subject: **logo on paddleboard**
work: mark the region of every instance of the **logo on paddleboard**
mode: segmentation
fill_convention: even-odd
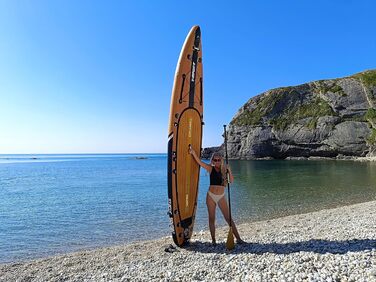
[[[192,136],[192,118],[189,118],[189,123],[188,128],[189,126],[188,131],[188,137],[191,138]]]
[[[192,69],[191,78],[191,82],[194,82],[195,74],[196,66],[195,62],[192,62]]]

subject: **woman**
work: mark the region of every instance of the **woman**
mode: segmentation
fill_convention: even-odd
[[[215,245],[216,244],[215,231],[215,216],[216,206],[218,205],[224,217],[228,224],[230,224],[229,217],[229,210],[225,196],[225,187],[227,184],[227,170],[228,170],[230,182],[233,182],[233,176],[230,167],[225,167],[221,154],[217,153],[213,153],[211,160],[211,165],[205,163],[201,161],[194,150],[190,146],[189,151],[195,161],[202,167],[207,170],[210,175],[210,184],[209,189],[207,193],[206,202],[208,210],[209,220],[209,227],[212,239],[212,243]],[[232,227],[233,233],[237,240],[237,244],[245,243],[241,239],[236,227],[232,220]]]

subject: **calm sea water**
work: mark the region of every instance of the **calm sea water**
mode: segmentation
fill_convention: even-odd
[[[167,207],[166,154],[148,154],[146,155],[0,155],[0,263],[41,257],[78,250],[125,243],[170,235]],[[231,190],[233,214],[237,222],[266,219],[281,216],[376,199],[376,163],[364,163],[345,161],[231,161],[231,165],[235,178]],[[205,199],[209,176],[203,170],[201,174],[199,199],[195,230],[207,229],[207,216]],[[217,225],[224,225],[224,220],[218,211]]]

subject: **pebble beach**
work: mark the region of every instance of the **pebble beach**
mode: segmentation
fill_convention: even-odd
[[[217,246],[212,246],[208,230],[194,233],[190,245],[185,248],[177,248],[172,252],[166,252],[166,248],[173,242],[170,236],[155,240],[132,243],[128,245],[111,247],[73,253],[29,261],[0,264],[0,281],[376,281],[376,201],[369,202],[269,220],[242,224],[238,228],[246,244],[236,245],[234,250],[227,252],[225,242],[229,227],[217,228]]]

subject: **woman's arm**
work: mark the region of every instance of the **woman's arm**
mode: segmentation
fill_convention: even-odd
[[[196,153],[190,145],[189,150],[189,152],[197,163],[202,167],[208,171],[210,173],[211,173],[212,167],[209,165],[201,161],[201,160],[197,155]]]

